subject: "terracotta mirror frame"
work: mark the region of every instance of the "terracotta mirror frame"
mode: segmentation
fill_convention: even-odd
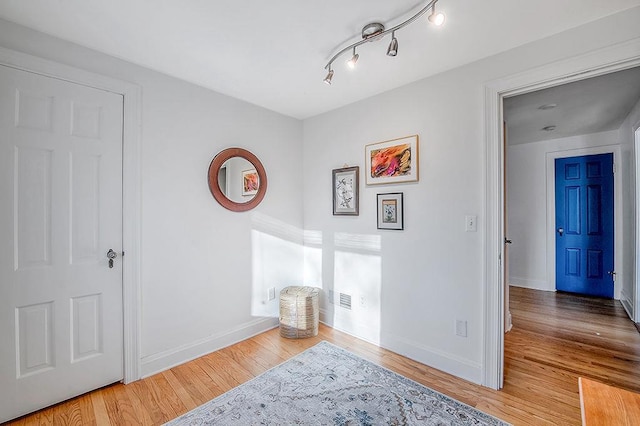
[[[266,194],[267,186],[267,178],[265,170],[261,162],[254,154],[247,150],[240,148],[228,148],[219,152],[214,158],[210,164],[208,172],[208,183],[210,191],[219,204],[231,211],[238,212],[248,211],[256,207],[262,200]],[[218,174],[222,165],[228,160],[234,157],[240,157],[250,162],[255,168],[259,178],[259,187],[257,192],[252,199],[243,203],[239,203],[231,200],[221,191],[218,181]]]

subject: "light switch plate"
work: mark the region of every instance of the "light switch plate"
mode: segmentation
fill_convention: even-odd
[[[476,232],[477,230],[477,216],[473,215],[469,215],[465,216],[465,231],[468,232]]]

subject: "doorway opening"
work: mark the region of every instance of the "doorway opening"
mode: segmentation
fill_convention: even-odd
[[[507,195],[503,195],[505,171],[503,160],[508,157],[503,153],[503,99],[532,92],[632,68],[640,65],[640,39],[611,47],[532,70],[528,72],[490,82],[485,85],[486,141],[487,146],[486,169],[486,204],[485,275],[485,338],[483,372],[483,385],[499,390],[503,384],[505,319],[510,315],[505,304],[506,284],[503,268],[504,242],[507,237],[503,228],[506,215],[503,211]],[[630,200],[624,203],[623,231],[628,235],[623,256],[626,269],[633,264],[635,248],[635,222],[635,205],[629,207]],[[633,143],[625,143],[620,152],[622,160],[621,169],[623,174],[635,173]],[[623,179],[623,193],[635,194],[635,183],[633,179]],[[633,265],[630,272],[626,271],[627,277],[635,277]],[[573,149],[585,149],[582,145]],[[635,279],[631,285],[635,288]]]

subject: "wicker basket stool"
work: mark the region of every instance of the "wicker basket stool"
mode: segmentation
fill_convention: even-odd
[[[281,290],[280,295],[280,336],[287,338],[304,338],[316,336],[318,334],[319,312],[318,297],[319,293],[319,289],[314,287],[296,286],[290,286]]]

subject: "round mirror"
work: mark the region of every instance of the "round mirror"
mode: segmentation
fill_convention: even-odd
[[[216,200],[224,207],[232,211],[240,212],[249,210],[257,206],[265,196],[267,185],[266,173],[260,160],[253,153],[241,148],[228,148],[217,154],[211,162],[208,173],[209,189]]]

